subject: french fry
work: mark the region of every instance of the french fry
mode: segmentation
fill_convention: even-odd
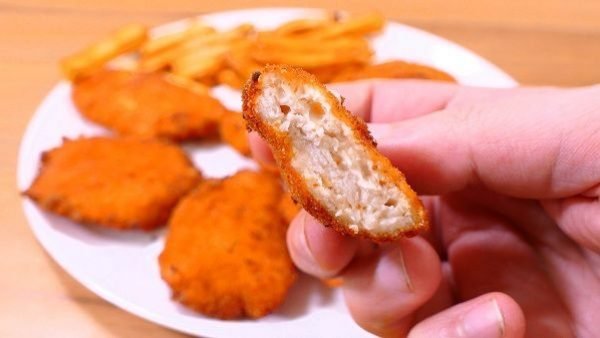
[[[287,64],[305,68],[314,68],[322,66],[327,66],[346,63],[366,63],[370,62],[372,54],[368,51],[359,50],[346,54],[342,54],[338,53],[334,50],[329,50],[317,52],[303,53],[280,51],[270,51],[266,52],[260,50],[253,53],[253,58],[259,62],[277,64]]]
[[[173,69],[173,73],[184,77],[195,78],[208,77],[217,72],[222,68],[224,59],[217,57],[213,57],[211,58],[200,58],[194,61],[196,62],[184,63],[179,63],[174,65]]]
[[[354,72],[359,71],[365,67],[365,65],[361,63],[347,63],[343,64],[340,64],[328,66],[323,66],[311,69],[309,68],[305,69],[314,75],[318,78],[320,82],[327,83],[331,82],[342,74],[348,74]]]
[[[365,35],[381,31],[385,23],[385,19],[381,16],[377,14],[368,14],[358,17],[350,18],[328,26],[322,29],[313,31],[306,34],[304,36],[319,39],[334,39],[342,36],[361,35]]]
[[[256,48],[251,49],[251,57],[259,63],[266,64],[288,64],[306,68],[315,68],[323,66],[328,66],[347,63],[369,63],[372,53],[366,39],[339,39],[339,41],[317,41],[301,38],[303,39],[296,39],[297,43],[286,41],[274,44],[266,43],[258,43]]]
[[[253,26],[249,24],[243,24],[233,29],[223,32],[217,32],[209,30],[203,30],[200,28],[191,31],[180,40],[168,47],[165,47],[152,54],[143,55],[139,62],[139,69],[145,71],[155,71],[171,67],[173,67],[177,59],[181,59],[188,55],[196,53],[200,50],[216,45],[230,44],[236,41],[240,41],[248,34],[254,30]],[[180,70],[182,61],[179,61],[179,66],[177,66]]]
[[[143,71],[157,71],[166,68],[171,64],[178,54],[177,48],[170,48],[157,53],[150,56],[142,57],[139,61],[138,68]]]
[[[137,50],[148,38],[148,32],[145,26],[137,24],[131,24],[123,27],[101,40],[71,56],[64,58],[60,63],[61,69],[63,73],[68,79],[75,80],[79,77],[84,76],[102,67],[105,63],[119,55]]]
[[[174,81],[187,81],[187,85],[202,86],[200,92],[215,84],[225,84],[235,88],[241,88],[245,80],[254,72],[266,64],[289,64],[305,68],[314,74],[323,82],[340,81],[354,76],[363,77],[394,71],[385,67],[372,69],[367,67],[371,62],[373,51],[364,35],[382,30],[385,21],[380,15],[372,14],[343,19],[333,12],[327,16],[311,19],[299,19],[288,22],[272,30],[257,33],[251,24],[243,24],[226,31],[218,31],[198,20],[191,21],[185,30],[148,39],[146,29],[138,25],[130,25],[74,56],[63,61],[63,72],[72,79],[100,67],[117,55],[138,49],[140,59],[129,59],[127,63],[114,63],[119,67],[131,68],[130,60],[134,60],[137,69],[143,71],[164,71],[173,76]]]
[[[134,55],[130,55],[126,54],[115,58],[114,59],[109,61],[107,64],[110,68],[113,68],[121,70],[136,71],[138,63],[137,59]]]
[[[342,37],[332,40],[324,41],[312,38],[296,37],[259,36],[257,39],[257,48],[271,49],[303,52],[327,50],[337,50],[341,52],[348,50],[360,49],[365,50],[370,50],[370,47],[368,43],[364,38],[358,37]]]
[[[230,43],[243,40],[247,35],[254,31],[254,27],[249,24],[243,24],[231,30],[223,32],[218,32],[214,34],[193,37],[182,43],[179,49],[178,53],[184,53],[204,48],[211,45]]]
[[[166,77],[167,81],[184,88],[186,88],[200,95],[208,95],[210,92],[209,88],[206,85],[190,79],[189,78],[181,77],[171,73],[167,73]]]
[[[141,46],[140,53],[144,56],[152,55],[159,52],[173,47],[184,41],[193,37],[211,34],[217,32],[214,28],[207,26],[202,23],[193,23],[189,28],[183,31],[158,37],[154,39],[149,40]]]
[[[223,68],[225,62],[224,57],[227,52],[231,48],[231,44],[223,43],[194,51],[193,53],[183,54],[172,62],[172,72],[180,76],[197,78],[204,77],[210,77]]]
[[[290,36],[299,35],[314,31],[325,27],[333,23],[334,23],[333,17],[329,18],[317,19],[300,19],[291,21],[284,24],[275,29],[272,33],[277,36]]]
[[[254,72],[262,68],[264,64],[259,63],[252,59],[251,54],[250,56],[251,50],[256,46],[252,43],[245,42],[247,43],[242,43],[237,46],[229,51],[225,57],[226,62],[227,66],[237,73],[240,77],[244,79],[248,79],[252,74]]]

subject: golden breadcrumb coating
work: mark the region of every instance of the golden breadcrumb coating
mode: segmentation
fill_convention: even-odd
[[[278,205],[278,209],[284,219],[286,223],[290,223],[300,211],[301,207],[295,203],[290,194],[287,192],[282,195]]]
[[[68,217],[78,222],[91,223],[114,229],[140,229],[149,230],[165,224],[173,208],[181,197],[197,185],[201,178],[200,174],[180,148],[172,144],[163,141],[132,138],[114,138],[94,137],[67,140],[59,147],[46,152],[42,155],[40,172],[30,187],[24,193],[46,210]]]
[[[251,152],[248,138],[248,134],[245,120],[243,119],[242,114],[237,112],[227,111],[221,118],[219,126],[219,133],[222,141],[228,144],[235,149],[242,155],[249,156]]]
[[[102,70],[74,83],[72,96],[75,104],[82,115],[97,123],[114,130],[122,135],[163,138],[177,141],[212,136],[216,134],[219,120],[224,111],[224,107],[215,99],[207,94],[198,93],[169,80],[165,74],[157,73],[141,73],[119,70]]]
[[[268,143],[293,198],[306,210],[325,225],[345,234],[367,238],[377,241],[391,241],[402,237],[415,235],[429,227],[425,211],[415,192],[407,184],[403,175],[389,160],[379,153],[365,123],[345,109],[337,98],[331,93],[312,75],[297,68],[286,66],[266,66],[262,72],[255,73],[247,83],[243,92],[243,113],[249,127],[259,133]],[[353,151],[352,156],[348,156],[344,151]],[[332,181],[331,177],[335,177],[338,181]]]
[[[162,278],[171,286],[174,299],[207,316],[225,319],[244,317],[258,318],[267,315],[282,303],[297,274],[287,250],[286,241],[287,226],[276,208],[283,192],[278,177],[266,172],[241,171],[231,177],[219,180],[207,180],[180,202],[170,220],[165,247],[159,258]]]
[[[330,82],[352,81],[373,78],[400,79],[407,78],[433,80],[451,82],[457,82],[454,78],[446,72],[424,65],[406,62],[397,60],[373,65],[367,65],[359,69],[350,69],[337,74]]]

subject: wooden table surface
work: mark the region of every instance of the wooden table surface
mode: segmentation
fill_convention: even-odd
[[[211,11],[247,7],[246,1],[237,0],[229,1],[175,0],[165,1],[125,0],[88,1],[67,0],[0,0],[0,170],[0,337],[107,337],[175,337],[179,334],[136,317],[111,305],[87,290],[54,263],[35,240],[22,214],[15,176],[17,152],[21,136],[32,113],[42,98],[60,77],[56,64],[58,59],[122,24],[134,21],[152,25]],[[424,29],[462,44],[494,62],[524,84],[573,86],[600,83],[600,0],[515,0],[505,1],[489,0],[469,1],[449,0],[361,1],[355,0],[345,1],[314,0],[305,2],[290,1],[278,5],[333,8],[352,11],[379,10],[390,18]],[[272,1],[252,1],[256,7],[274,5]]]

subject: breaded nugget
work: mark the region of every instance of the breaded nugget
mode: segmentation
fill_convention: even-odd
[[[397,60],[378,64],[364,66],[363,68],[344,71],[336,75],[331,82],[339,82],[373,78],[386,78],[390,79],[395,78],[405,78],[424,79],[451,82],[457,82],[452,76],[447,73],[429,66],[401,61]]]
[[[169,228],[164,249],[159,258],[161,276],[171,287],[174,299],[195,310],[208,316],[225,319],[244,317],[258,318],[267,315],[282,303],[297,274],[288,253],[285,239],[287,226],[276,209],[282,193],[278,177],[265,172],[242,171],[229,178],[206,181],[180,202],[169,221]]]
[[[196,92],[180,85],[175,81],[170,81],[166,74],[154,73],[138,73],[129,71],[111,70],[101,70],[88,77],[76,82],[73,88],[72,96],[75,104],[82,115],[95,122],[114,130],[121,135],[131,135],[145,137],[158,137],[177,141],[210,136],[216,134],[218,122],[224,110],[223,106],[218,101],[207,94]]]
[[[166,223],[171,211],[179,199],[199,183],[201,176],[180,148],[167,142],[156,140],[144,140],[133,138],[113,138],[93,137],[66,141],[59,147],[46,152],[42,155],[40,172],[30,187],[23,193],[39,204],[44,209],[80,222],[96,224],[115,229],[138,229],[150,230]]]
[[[220,122],[219,129],[220,136],[223,141],[231,146],[241,154],[246,156],[250,156],[250,149],[246,124],[245,120],[243,118],[241,113],[230,111],[226,111],[223,115]]]
[[[268,66],[260,73],[256,72],[248,82],[243,92],[243,114],[250,128],[257,131],[268,143],[293,198],[306,210],[325,225],[330,226],[342,233],[368,238],[377,241],[391,241],[403,236],[410,236],[427,228],[427,218],[423,207],[415,192],[410,188],[401,172],[392,165],[390,161],[376,150],[376,145],[364,122],[347,111],[336,97],[330,92],[312,75],[297,68],[285,66]]]
[[[278,209],[280,213],[286,222],[286,223],[290,223],[295,217],[298,213],[300,211],[301,207],[295,203],[291,196],[287,191],[282,196],[280,200],[278,205]]]

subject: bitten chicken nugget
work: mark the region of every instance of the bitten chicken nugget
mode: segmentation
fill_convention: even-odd
[[[219,132],[222,140],[227,143],[235,149],[241,154],[246,156],[250,156],[250,149],[246,124],[245,120],[243,118],[241,113],[228,111],[229,112],[224,113],[221,119],[219,127]]]
[[[24,194],[34,200],[44,209],[80,222],[96,224],[115,229],[138,229],[150,230],[166,223],[172,209],[181,197],[198,184],[201,176],[180,148],[164,141],[127,138],[119,139],[96,137],[67,140],[59,147],[45,152],[42,157],[40,173]]]
[[[219,120],[225,108],[215,99],[207,94],[195,92],[172,81],[164,74],[156,73],[138,73],[129,71],[107,70],[102,70],[75,83],[72,95],[75,105],[84,116],[123,135],[132,135],[144,137],[158,137],[177,141],[209,136],[216,133]]]
[[[300,210],[302,208],[296,204],[292,199],[290,194],[286,192],[282,196],[280,200],[278,205],[278,209],[285,221],[289,223],[293,220]]]
[[[169,221],[169,228],[164,249],[159,258],[162,277],[172,289],[174,299],[205,315],[225,319],[244,317],[258,318],[267,315],[282,303],[297,274],[287,250],[286,241],[287,226],[276,209],[282,192],[278,177],[265,172],[242,171],[231,177],[220,180],[207,180],[180,202]]]
[[[268,143],[293,198],[306,210],[325,225],[343,233],[367,238],[377,241],[391,241],[403,236],[411,236],[428,227],[425,211],[415,192],[410,188],[401,172],[392,165],[390,161],[376,150],[375,144],[364,122],[347,111],[336,97],[330,92],[312,75],[297,68],[285,66],[268,66],[260,73],[256,72],[248,82],[243,92],[243,114],[250,128],[257,131]]]

